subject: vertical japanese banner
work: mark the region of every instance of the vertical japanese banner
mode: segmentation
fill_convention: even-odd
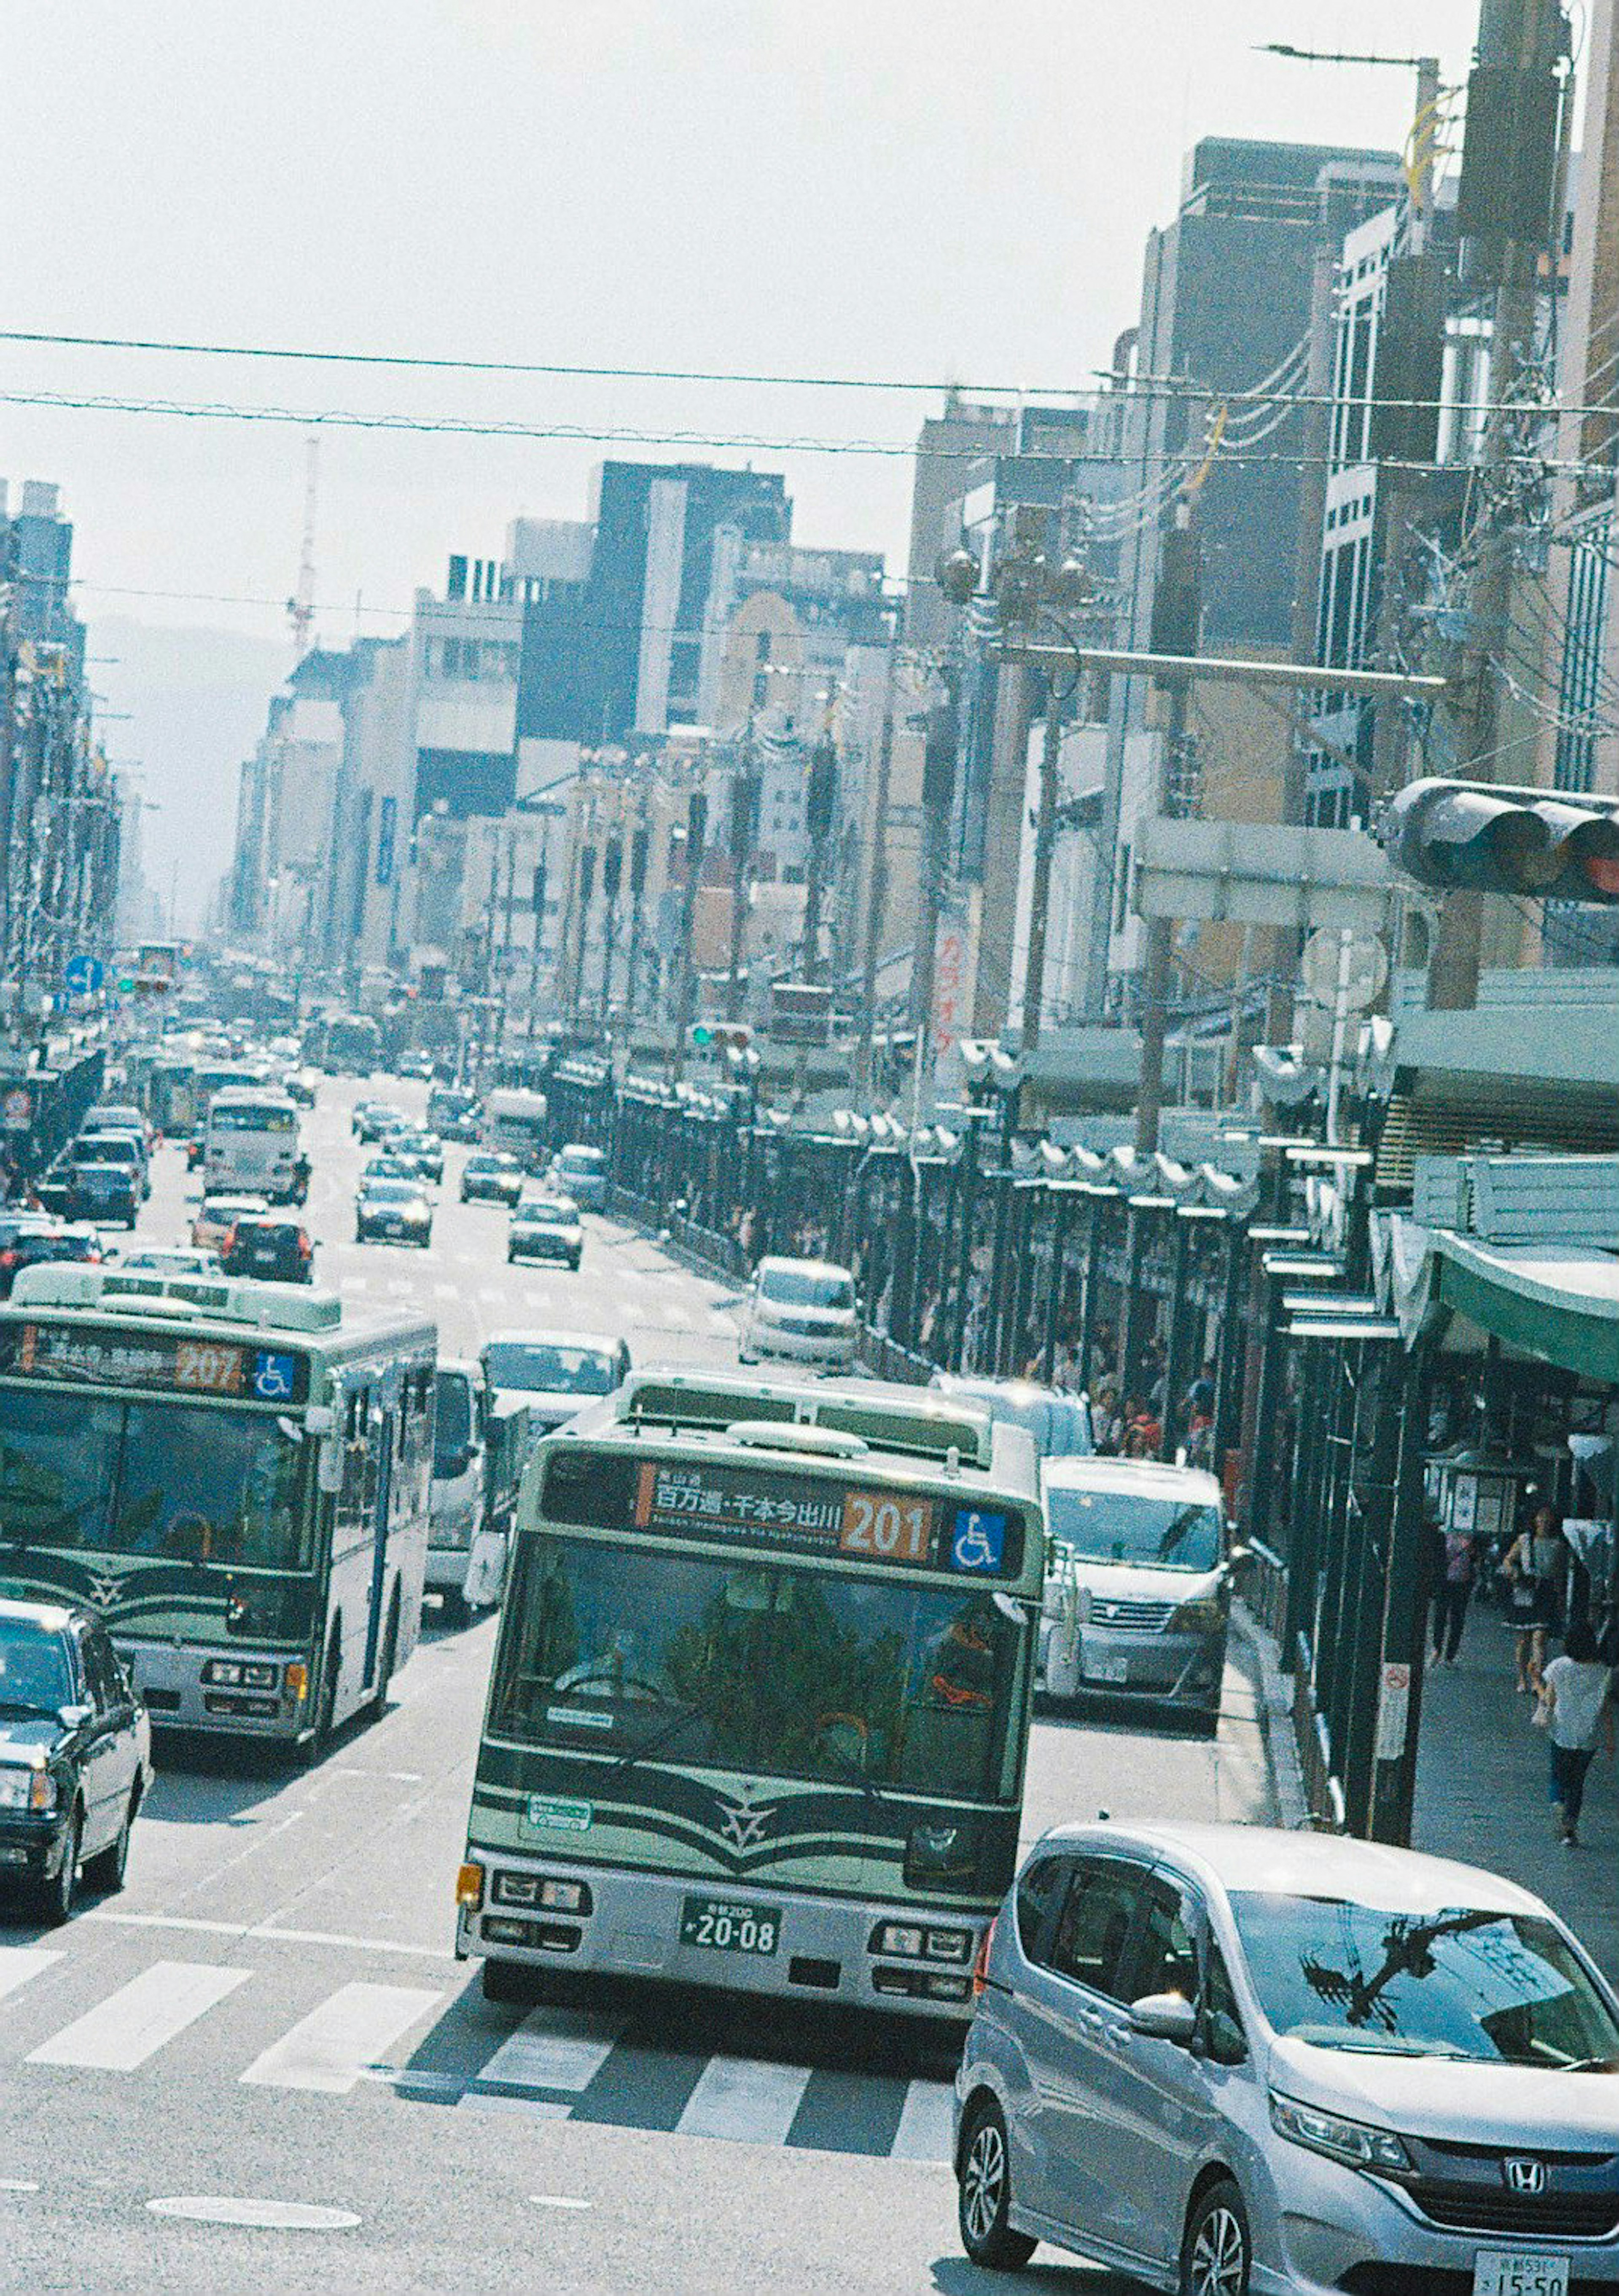
[[[932,1015],[932,1048],[936,1057],[943,1055],[958,1038],[968,1032],[971,997],[971,934],[969,916],[964,908],[953,906],[940,912],[936,942],[934,990]]]

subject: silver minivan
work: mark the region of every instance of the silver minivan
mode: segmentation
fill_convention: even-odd
[[[1190,1708],[1211,1728],[1217,1723],[1229,1620],[1231,1555],[1227,1551],[1223,1497],[1218,1480],[1205,1471],[1110,1456],[1047,1458],[1041,1468],[1049,1554],[1041,1638],[1041,1680],[1048,1696],[1067,1698],[1090,1691],[1122,1693]]]
[[[1018,2270],[1042,2240],[1190,2296],[1566,2296],[1619,2287],[1619,2000],[1550,1909],[1513,1883],[1451,1862],[1346,1839],[1235,1826],[1100,1825],[1056,1828],[1029,1855],[979,1954],[977,2005],[956,2083],[955,2163],[961,2239],[970,2259],[989,2269]]]

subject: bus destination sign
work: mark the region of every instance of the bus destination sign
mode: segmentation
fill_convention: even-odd
[[[307,1358],[293,1353],[192,1336],[153,1335],[129,1331],[26,1323],[18,1327],[0,1355],[0,1369],[20,1376],[84,1385],[157,1390],[188,1396],[283,1404],[303,1400],[308,1392]]]
[[[671,1460],[638,1465],[634,1527],[651,1531],[740,1536],[763,1546],[822,1554],[830,1549],[850,1558],[926,1566],[937,1562],[937,1510],[931,1500],[911,1494],[862,1489],[783,1475],[760,1473],[716,1463]]]

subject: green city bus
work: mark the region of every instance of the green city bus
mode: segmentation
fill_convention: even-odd
[[[536,1968],[570,1967],[958,2019],[969,2014],[974,1951],[1015,1867],[1043,1567],[1043,1522],[1030,1438],[969,1405],[911,1389],[789,1385],[726,1374],[643,1373],[538,1447],[527,1472],[458,1885],[457,1955],[481,1956],[490,1997],[521,1999]]]
[[[336,1295],[274,1283],[123,1273],[115,1268],[51,1263],[21,1271],[0,1316],[0,1595],[86,1604],[99,1611],[159,1726],[280,1741],[312,1752],[352,1712],[384,1702],[390,1676],[413,1651],[419,1630],[429,1522],[436,1330],[419,1320],[347,1313]]]

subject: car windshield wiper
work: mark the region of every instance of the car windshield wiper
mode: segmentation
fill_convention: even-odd
[[[33,1701],[0,1697],[0,1713],[27,1717],[31,1716],[41,1716],[54,1719],[58,1718],[59,1708]]]

